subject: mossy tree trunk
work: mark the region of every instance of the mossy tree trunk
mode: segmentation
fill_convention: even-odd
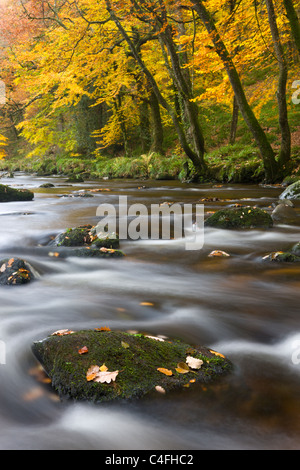
[[[295,41],[296,45],[299,55],[300,57],[300,24],[296,9],[295,8],[292,0],[283,0],[283,1],[287,15],[290,25],[293,37]]]
[[[279,162],[282,167],[289,162],[291,155],[291,135],[288,116],[286,90],[288,75],[288,67],[279,33],[274,5],[272,0],[265,0],[268,13],[269,23],[273,41],[275,53],[277,58],[279,70],[279,76],[277,94],[276,92],[277,97],[279,116],[279,123],[281,131],[281,147],[279,157]]]
[[[160,91],[156,81],[154,77],[146,65],[138,51],[133,41],[116,15],[109,0],[106,0],[106,7],[112,20],[116,25],[123,38],[127,43],[132,55],[141,69],[144,73],[158,101],[159,105],[165,109],[171,118],[182,148],[184,152],[192,162],[198,175],[207,175],[207,167],[203,157],[203,150],[204,148],[201,131],[196,121],[197,114],[195,111],[195,107],[194,103],[188,102],[188,91],[186,92],[183,87],[186,98],[186,107],[187,115],[190,120],[190,125],[194,140],[195,148],[194,148],[189,144],[185,130],[176,112],[163,96]],[[177,80],[181,72],[180,71],[174,55],[172,51],[172,56],[174,60],[174,66],[176,69]],[[183,83],[180,78],[177,83],[182,87]],[[170,47],[174,47],[174,43],[173,46],[169,43]]]

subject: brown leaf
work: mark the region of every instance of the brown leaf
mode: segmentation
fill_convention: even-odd
[[[91,365],[86,374],[87,381],[93,381],[96,376],[96,375],[99,371],[99,366],[97,365]]]
[[[102,371],[97,373],[95,379],[94,377],[94,382],[107,383],[111,383],[111,382],[116,380],[117,374],[118,376],[119,370],[111,372],[109,371]]]
[[[63,329],[59,330],[55,331],[57,332],[52,333],[52,336],[61,336],[70,334],[74,333],[74,331],[67,329]]]
[[[84,354],[88,352],[88,350],[87,346],[85,346],[80,349],[78,351],[79,354]]]

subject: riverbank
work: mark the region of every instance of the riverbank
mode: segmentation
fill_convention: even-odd
[[[59,156],[12,158],[0,162],[0,171],[11,173],[18,171],[29,173],[35,173],[40,176],[63,175],[85,180],[92,179],[100,179],[129,178],[163,180],[171,180],[188,181],[193,179],[193,169],[184,156],[170,152],[165,155],[160,155],[153,152],[136,157],[112,156],[89,157],[77,156]],[[207,154],[206,159],[209,165],[211,175],[208,181],[201,182],[237,183],[260,183],[264,181],[264,168],[258,150],[252,145],[233,144],[223,146]],[[285,175],[289,184],[300,177],[300,154],[299,149],[296,145],[293,150],[290,166]]]

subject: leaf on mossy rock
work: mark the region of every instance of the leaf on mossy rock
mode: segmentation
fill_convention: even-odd
[[[200,369],[203,364],[203,361],[200,359],[195,358],[191,356],[189,356],[186,358],[186,362],[189,367],[193,369]]]
[[[157,368],[157,370],[165,375],[170,376],[174,375],[172,374],[174,373],[170,370],[165,368]]]
[[[190,371],[189,367],[186,363],[182,362],[181,362],[177,364],[177,368],[175,369],[178,373],[182,374],[189,373]]]

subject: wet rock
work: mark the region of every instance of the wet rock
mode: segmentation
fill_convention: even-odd
[[[273,222],[272,218],[269,213],[261,209],[255,207],[245,206],[235,207],[226,209],[222,209],[216,212],[212,215],[208,217],[205,222],[205,226],[227,229],[239,229],[262,228],[269,228],[273,226]]]
[[[300,262],[300,242],[299,242],[293,246],[290,250],[284,252],[282,251],[272,252],[269,254],[263,257],[263,260],[266,261],[287,262],[289,263]]]
[[[209,383],[229,373],[233,368],[230,361],[220,354],[203,347],[194,347],[179,341],[171,341],[140,334],[132,334],[119,331],[111,331],[106,327],[93,330],[84,330],[76,332],[65,330],[56,332],[50,336],[31,345],[33,352],[50,378],[53,387],[62,400],[82,400],[97,403],[115,400],[127,400],[139,398],[151,392],[156,393],[157,387],[165,392],[188,385],[192,387],[194,383]]]
[[[41,185],[40,184],[40,188],[51,188],[55,187],[55,185],[51,183],[45,183]]]
[[[76,256],[74,257],[95,258],[117,258],[125,256],[125,255],[121,250],[102,247],[100,248],[83,247],[73,248],[62,248],[58,247],[60,248],[55,248],[56,251],[49,251],[47,256],[58,258],[66,258]]]
[[[53,243],[58,246],[73,247],[80,247],[87,246],[91,248],[98,248],[103,247],[113,249],[119,248],[119,236],[115,233],[105,233],[101,232],[97,233],[97,227],[90,225],[84,225],[77,227],[68,229],[64,232],[56,237]]]
[[[300,180],[299,180],[290,185],[283,191],[279,197],[281,199],[300,199]]]
[[[8,259],[0,260],[0,285],[21,285],[26,284],[32,281],[34,277],[31,266],[25,261],[21,259],[17,258],[12,258]]]
[[[84,182],[84,180],[81,176],[73,175],[75,176],[71,176],[65,181],[68,183],[79,183]]]
[[[35,194],[28,190],[24,189],[18,189],[12,188],[8,186],[0,184],[0,202],[4,202],[23,201],[29,201],[33,200],[34,196],[34,195]]]
[[[281,223],[290,223],[298,222],[299,218],[299,217],[296,211],[293,207],[293,203],[289,200],[283,200],[279,202],[279,203],[275,208],[272,213],[271,216],[274,222]]]

